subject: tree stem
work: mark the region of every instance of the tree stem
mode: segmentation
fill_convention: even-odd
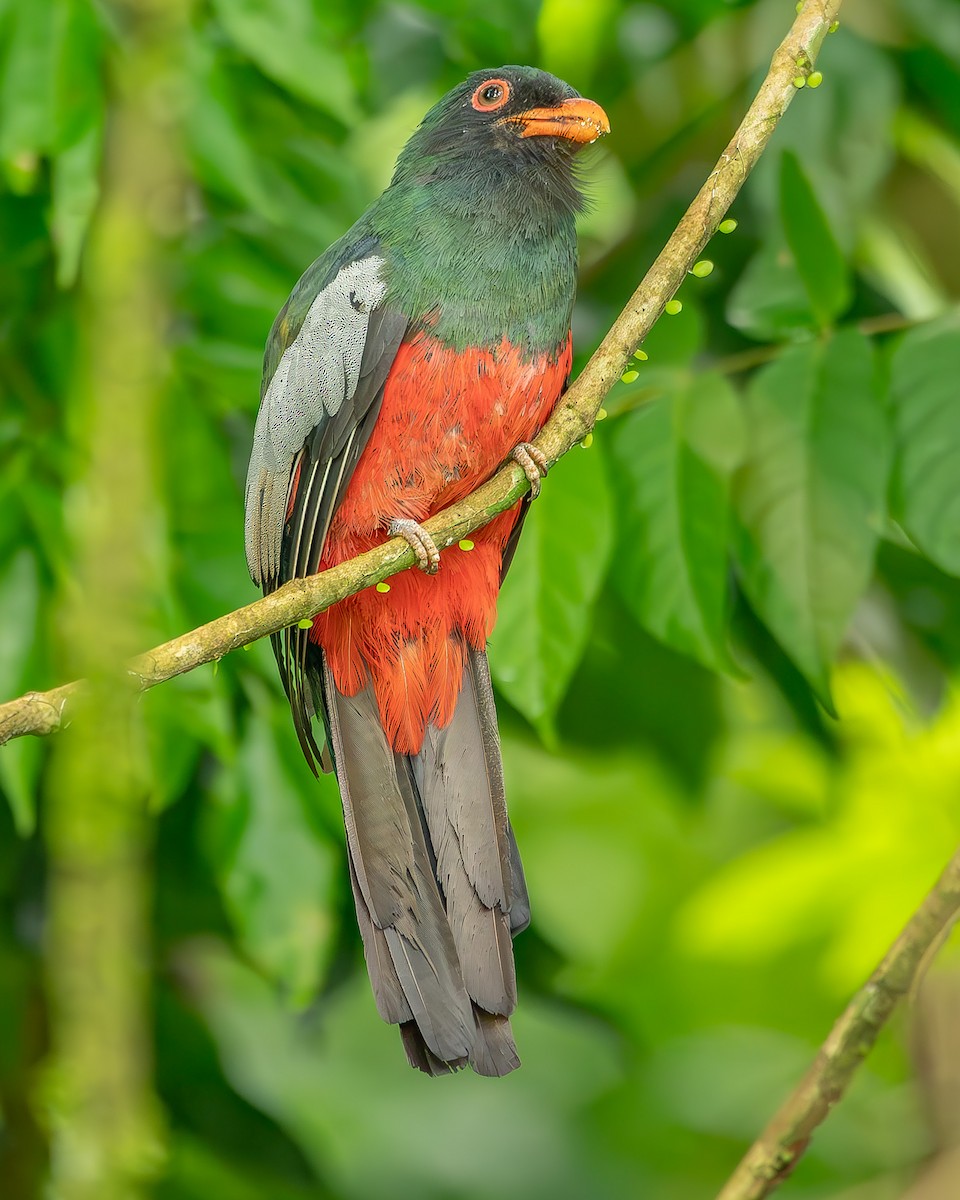
[[[49,866],[45,959],[51,1043],[47,1096],[50,1137],[50,1195],[57,1200],[136,1200],[163,1159],[157,1106],[152,1090],[149,923],[151,827],[138,689],[122,664],[145,637],[145,610],[158,569],[149,552],[158,514],[152,457],[154,413],[165,370],[164,333],[168,318],[161,263],[164,239],[177,222],[182,189],[172,123],[183,9],[178,0],[112,0],[120,44],[110,64],[111,109],[105,148],[103,193],[81,275],[85,317],[83,362],[69,408],[80,464],[71,503],[75,586],[63,600],[58,624],[64,661],[88,677],[71,727],[57,742],[47,778],[44,828]]]

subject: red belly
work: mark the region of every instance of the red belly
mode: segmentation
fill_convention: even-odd
[[[505,341],[495,350],[451,351],[423,332],[401,346],[386,384],[381,412],[331,526],[321,569],[337,564],[385,540],[385,523],[402,516],[420,522],[465,496],[496,471],[518,442],[532,440],[552,411],[571,369],[570,338],[555,353],[528,360]],[[389,593],[370,588],[339,603],[316,619],[311,636],[324,647],[338,689],[352,696],[372,677],[384,728],[397,752],[417,753],[428,721],[444,726],[452,716],[462,677],[464,642],[483,648],[494,624],[503,552],[520,509],[516,506],[473,534],[474,550],[451,549],[444,553],[439,574],[430,578],[414,568],[391,578]]]

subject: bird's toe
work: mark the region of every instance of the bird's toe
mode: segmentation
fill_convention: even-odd
[[[521,466],[530,484],[531,499],[537,499],[541,489],[541,479],[547,475],[549,466],[546,456],[536,447],[530,443],[520,442],[513,450],[510,457]]]
[[[407,542],[416,555],[418,568],[426,574],[436,574],[440,565],[440,552],[430,534],[420,525],[411,519],[398,518],[391,521],[388,527],[389,536],[398,536]]]

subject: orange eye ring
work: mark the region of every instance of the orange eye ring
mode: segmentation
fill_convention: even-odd
[[[472,107],[476,110],[482,112],[492,112],[504,107],[510,98],[510,87],[506,80],[497,78],[486,80],[477,87],[471,98]]]

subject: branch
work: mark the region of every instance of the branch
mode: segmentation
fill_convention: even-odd
[[[535,442],[551,464],[582,440],[593,426],[600,405],[681,284],[742,187],[798,89],[795,81],[811,73],[820,45],[839,11],[843,0],[806,0],[790,31],[774,55],[769,72],[734,137],[655,262],[573,385],[569,388]],[[144,690],[321,612],[342,599],[414,565],[414,554],[402,539],[395,539],[321,574],[292,581],[268,596],[160,646],[132,661],[128,668]],[[453,544],[512,506],[530,487],[520,467],[511,463],[459,504],[445,510],[424,524],[441,550]],[[0,744],[24,734],[46,735],[61,728],[67,702],[81,684],[75,681],[44,693],[32,692],[0,706]]]
[[[716,1200],[763,1200],[789,1175],[809,1144],[814,1131],[845,1092],[862,1060],[866,1057],[900,1000],[912,990],[930,953],[936,949],[960,912],[960,849],[864,987],[854,997],[829,1034],[807,1074],[748,1151]]]

